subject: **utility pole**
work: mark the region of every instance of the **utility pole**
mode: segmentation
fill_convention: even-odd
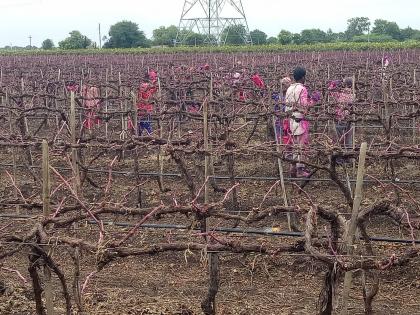
[[[99,30],[99,47],[100,49],[102,48],[102,44],[101,29],[101,25],[99,22],[98,32]]]

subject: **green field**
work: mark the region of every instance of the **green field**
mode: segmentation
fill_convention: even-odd
[[[56,54],[127,54],[170,53],[199,52],[283,52],[306,51],[337,51],[352,50],[356,51],[371,50],[392,50],[420,48],[420,41],[406,41],[404,42],[366,43],[343,42],[331,43],[322,43],[307,45],[276,45],[232,46],[203,46],[195,47],[187,46],[169,47],[147,48],[106,49],[63,50],[59,49],[46,50],[38,49],[28,50],[24,49],[20,50],[12,50],[0,49],[0,55]]]

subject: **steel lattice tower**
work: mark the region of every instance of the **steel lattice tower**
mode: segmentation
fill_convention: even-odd
[[[186,39],[194,32],[205,36],[205,42],[209,44],[224,44],[226,40],[222,35],[224,29],[229,26],[243,25],[245,28],[245,34],[240,36],[245,44],[250,44],[251,42],[247,20],[241,0],[185,0],[179,24],[179,28],[176,42],[179,44],[185,43]],[[230,16],[225,16],[226,13]]]

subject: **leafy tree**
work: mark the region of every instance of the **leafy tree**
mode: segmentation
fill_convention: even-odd
[[[415,30],[408,26],[407,28],[403,29],[401,29],[401,36],[403,40],[407,40],[411,39],[414,35],[415,34]]]
[[[401,40],[420,40],[420,30],[413,29],[410,27],[406,27],[408,28],[401,29]]]
[[[352,39],[355,36],[359,36],[369,32],[370,26],[371,24],[369,18],[365,17],[354,17],[356,18],[352,18],[347,21],[348,24],[347,29],[345,33],[348,40]]]
[[[267,34],[257,29],[254,30],[249,33],[253,44],[258,45],[263,45],[267,43]]]
[[[323,31],[319,29],[306,29],[301,32],[301,43],[306,44],[322,43],[327,41],[327,34]]]
[[[338,41],[339,34],[338,33],[334,33],[331,28],[329,28],[326,33],[326,42],[334,42]]]
[[[278,43],[278,39],[275,37],[269,37],[267,40],[267,44],[272,45],[272,44],[276,44]]]
[[[225,39],[225,43],[229,45],[240,45],[244,44],[244,40],[246,37],[246,30],[244,26],[240,24],[238,25],[234,25],[228,26],[222,31],[221,38]]]
[[[153,44],[156,45],[161,45],[174,46],[174,43],[177,37],[178,31],[178,27],[174,26],[176,25],[172,25],[168,27],[162,26],[157,29],[153,30]]]
[[[340,32],[335,34],[336,36],[336,41],[337,41],[341,42],[346,41],[347,37],[347,36],[345,32]]]
[[[92,41],[88,38],[80,33],[80,32],[76,30],[71,32],[70,31],[70,36],[68,37],[64,40],[60,42],[59,43],[59,47],[62,49],[84,49],[88,47],[92,44]]]
[[[372,33],[380,35],[386,35],[390,36],[394,39],[398,40],[402,40],[402,36],[401,31],[398,25],[394,22],[390,22],[386,20],[381,19],[377,19],[376,21],[375,19],[373,30],[372,28]]]
[[[108,41],[104,44],[104,48],[126,48],[143,47],[147,47],[148,43],[144,32],[140,31],[137,24],[133,22],[129,21],[121,21],[111,26],[109,32],[109,37]]]
[[[54,44],[52,40],[51,39],[47,39],[42,42],[42,46],[41,46],[43,50],[50,50],[54,48]]]
[[[217,44],[218,42],[217,37],[212,34],[208,35],[208,34],[204,35],[203,36],[203,37],[205,41],[206,44]]]
[[[352,39],[353,42],[388,42],[397,41],[391,37],[393,36],[378,34],[373,33],[369,35],[366,35],[354,36]]]
[[[279,34],[278,35],[278,42],[283,45],[291,44],[293,40],[293,34],[290,32],[286,30],[281,30]]]
[[[297,33],[296,33],[292,35],[292,40],[293,44],[294,44],[298,45],[302,43],[301,34]]]
[[[205,41],[205,36],[201,34],[196,33],[192,33],[188,35],[185,41],[185,44],[191,46],[199,46],[204,45]]]

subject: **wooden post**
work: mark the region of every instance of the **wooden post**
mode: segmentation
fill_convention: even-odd
[[[203,310],[206,309],[204,313],[216,314],[216,295],[218,290],[219,284],[219,258],[217,253],[208,253],[209,275],[209,289],[207,297],[203,303]],[[207,204],[209,203],[209,183],[210,183],[208,178],[210,174],[210,157],[208,156],[209,144],[208,119],[208,106],[209,102],[205,101],[203,105],[203,128],[204,148],[205,152],[204,163],[204,176],[205,180],[204,193],[204,203]],[[209,231],[209,221],[207,217],[205,221],[206,233],[210,232]],[[208,243],[210,240],[208,234],[206,237]],[[211,92],[210,94],[210,100],[211,98]]]
[[[416,117],[413,117],[412,121],[413,127],[413,135],[412,133],[413,144],[417,144],[418,141],[416,133],[417,129],[417,122]],[[415,112],[415,107],[413,104],[413,112]]]
[[[362,199],[363,180],[365,172],[365,163],[367,148],[367,143],[363,142],[360,149],[356,186],[354,199],[353,202],[352,215],[346,231],[345,238],[347,249],[347,254],[352,256],[353,252],[353,246],[356,232],[357,228],[357,220]],[[346,272],[345,275],[343,293],[343,314],[347,314],[347,307],[352,281],[352,272]]]
[[[284,170],[281,158],[277,158],[278,167],[283,200],[285,208],[289,206],[287,196],[285,185],[284,176]],[[277,133],[275,122],[275,117],[273,117],[273,125],[275,137],[276,145],[276,149],[278,153],[281,153],[280,146],[283,140],[282,141],[283,132],[281,131],[279,136]],[[297,227],[297,219],[295,213],[287,213],[288,228],[290,232]],[[283,85],[280,80],[280,90],[281,96],[280,101],[281,103],[283,92]],[[330,75],[330,66],[328,63],[328,78]],[[282,130],[282,126],[281,129]]]
[[[74,265],[75,263],[74,270],[73,293],[76,304],[80,313],[83,312],[83,304],[80,285],[80,251],[79,246],[76,246],[74,252]]]
[[[137,146],[136,147],[134,151],[134,172],[136,177],[137,193],[137,207],[142,207],[142,191],[140,186],[139,165],[139,150]],[[133,123],[134,133],[137,137],[139,135],[138,120],[138,115],[137,98],[136,91],[132,91],[133,103]]]
[[[385,79],[382,79],[382,96],[383,106],[381,110],[381,118],[385,120],[387,108],[388,107],[387,102],[386,87],[386,83]]]
[[[413,117],[412,120],[413,129],[411,130],[413,131],[412,134],[413,144],[416,144],[417,140],[416,135],[416,128],[417,130],[416,121],[416,117]],[[415,68],[413,71],[413,83],[414,87],[417,87],[417,72]],[[414,92],[413,95],[413,100],[414,102],[418,100],[416,92]],[[416,112],[416,107],[414,104],[412,108],[414,114],[415,110]]]
[[[44,271],[45,291],[45,295],[46,303],[47,315],[53,315],[54,313],[53,296],[51,278],[51,272],[50,268],[46,265],[44,265]]]
[[[57,98],[54,97],[54,104],[56,111],[57,109],[55,116],[56,126],[57,134],[60,128],[60,117],[58,109],[58,102]],[[57,94],[57,89],[58,91],[57,85],[54,89],[54,94]]]
[[[17,148],[12,148],[12,152],[13,152],[12,156],[13,172],[13,176],[15,179],[15,184],[18,185],[17,178],[17,161],[16,157],[18,156],[17,152],[18,152]],[[13,111],[9,109],[9,131],[10,135],[13,135],[14,131],[13,130],[13,126],[12,122],[13,116],[12,116]],[[9,99],[8,92],[6,89],[5,102],[6,106],[9,106]],[[17,189],[14,189],[13,194],[14,192],[14,198],[17,199],[18,197],[18,193]],[[16,204],[16,213],[19,214],[20,212],[20,206]]]
[[[49,166],[49,151],[48,144],[47,140],[44,139],[42,142],[42,172],[43,184],[42,188],[43,204],[43,213],[44,217],[46,217],[50,215],[50,187]]]
[[[288,207],[287,193],[286,191],[284,177],[284,171],[281,158],[279,156],[277,159],[278,168],[280,179],[280,183],[282,192],[282,196],[285,208],[286,207]],[[294,227],[296,227],[296,217],[295,213],[287,213],[288,226],[289,230],[290,231],[294,230]],[[280,145],[281,143],[278,139],[279,135],[277,133],[275,122],[275,117],[273,117],[273,125],[275,137],[276,145],[276,149],[279,154],[281,153]]]
[[[326,129],[328,133],[333,134],[337,133],[336,132],[336,128],[334,128],[335,124],[333,119],[332,125],[330,120],[328,117]],[[328,115],[330,112],[330,93],[327,93],[326,102],[326,104],[323,100],[323,108],[324,112],[326,111]],[[330,79],[330,63],[328,63],[327,68],[327,76],[328,82]],[[333,130],[333,132],[331,132],[331,127]],[[315,134],[317,131],[317,129],[315,129]],[[314,123],[317,124],[317,121]],[[325,133],[325,128],[324,131]]]
[[[46,219],[50,214],[50,188],[49,165],[49,155],[48,142],[44,139],[42,142],[42,179],[43,177],[42,186],[43,214]],[[51,271],[49,267],[45,264],[43,268],[44,275],[45,291],[46,306],[47,310],[47,315],[53,315],[54,313],[53,296],[51,278]]]
[[[87,112],[86,109],[85,105],[85,101],[83,98],[82,102],[82,107],[80,111],[79,109],[79,121],[82,122],[83,122],[83,115]],[[84,98],[85,97],[84,95],[83,88],[84,90],[83,83],[83,79],[81,79],[80,82],[80,95]],[[93,129],[89,129],[87,130],[90,136],[92,136]],[[87,93],[88,87],[86,84],[86,95]],[[84,77],[83,75],[82,78]],[[83,72],[83,69],[82,70]],[[81,136],[82,138],[82,135]]]
[[[210,73],[209,97],[208,101],[205,101],[203,105],[203,129],[204,145],[204,149],[207,150],[209,149],[209,134],[208,113],[209,104],[213,99],[213,73]],[[205,155],[205,177],[207,181],[206,185],[205,186],[205,199],[208,198],[209,180],[207,180],[208,175],[209,177],[210,167],[211,162],[209,156]],[[216,138],[217,140],[217,135]]]
[[[158,78],[158,111],[159,115],[158,122],[159,134],[159,138],[163,139],[163,124],[161,116],[162,110],[162,98],[161,85],[160,78]],[[163,175],[163,152],[162,147],[160,144],[158,147],[158,158],[159,178],[159,183],[161,191],[164,191]]]
[[[127,123],[127,115],[124,113],[122,113],[121,116],[121,124],[122,128],[121,139],[125,141],[128,126]],[[122,97],[124,96],[124,92],[122,87],[121,86],[122,82],[121,79],[121,74],[119,71],[118,76],[119,87],[118,85],[119,97],[123,98]],[[120,102],[120,106],[121,112],[126,112],[127,108],[127,104],[126,101],[121,100]],[[112,64],[111,66],[111,75],[112,73]],[[124,157],[124,150],[122,154]]]
[[[138,113],[137,102],[137,98],[135,92],[132,93],[133,104],[132,102],[132,107],[133,113],[132,118],[134,130],[134,133],[137,137],[138,135]]]
[[[204,151],[208,151],[209,147],[208,134],[208,101],[205,101],[203,105],[203,129],[204,147]],[[204,157],[204,170],[205,180],[206,182],[204,188],[204,203],[208,203],[209,196],[208,195],[209,185],[209,181],[207,177],[209,176],[209,157],[206,152],[205,156]]]
[[[70,124],[71,142],[72,146],[76,145],[76,129],[75,108],[75,92],[71,91],[70,113]],[[72,147],[71,152],[72,167],[74,174],[74,189],[77,194],[79,194],[80,190],[80,177],[78,165],[77,160],[78,162],[77,149],[74,147]]]
[[[352,147],[353,151],[355,151],[356,143],[356,125],[355,118],[356,120],[356,115],[357,114],[353,113],[353,117],[352,128],[351,133],[352,131]],[[353,112],[355,108],[354,103],[356,100],[355,80],[355,75],[353,75],[352,80],[352,100],[353,98],[352,106]],[[353,161],[353,175],[355,172],[355,161]]]
[[[136,147],[134,151],[134,159],[133,157],[134,165],[134,172],[136,177],[137,193],[137,207],[141,207],[142,205],[142,191],[140,186],[139,165],[139,150],[137,146]],[[136,91],[132,92],[133,104],[133,112],[132,119],[133,123],[134,133],[137,137],[139,135],[138,120],[138,112]]]
[[[124,96],[124,104],[123,111],[125,112],[124,117],[124,125],[125,135],[124,140],[127,137],[129,128],[128,121],[129,123],[129,106],[126,98]],[[125,96],[129,96],[129,91],[126,89],[128,88],[123,87],[123,95]]]
[[[25,116],[24,115],[23,121],[23,125],[21,131],[23,136],[29,136],[29,131],[28,118]],[[29,167],[33,165],[33,160],[32,151],[30,147],[29,146],[27,150],[27,155]],[[25,84],[23,76],[21,78],[21,94],[24,95]],[[26,106],[24,102],[24,98],[22,96],[22,100],[24,108],[26,109]]]
[[[107,116],[108,112],[108,68],[106,69],[105,80],[106,84],[105,91],[105,117],[107,118],[105,122],[105,136],[107,140],[108,138],[108,114]]]

